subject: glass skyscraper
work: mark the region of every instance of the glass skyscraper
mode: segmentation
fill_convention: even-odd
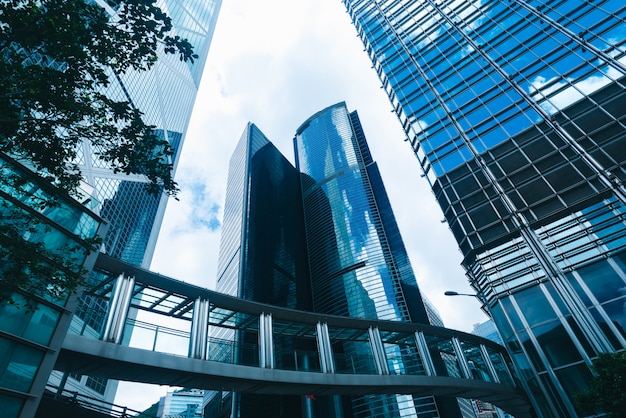
[[[157,134],[168,141],[174,150],[171,162],[176,169],[187,128],[222,0],[160,0],[157,5],[172,18],[173,34],[189,40],[199,57],[193,63],[180,61],[176,55],[159,52],[159,59],[150,71],[129,71],[124,74],[110,74],[111,83],[106,92],[112,99],[128,101],[144,113],[144,122],[155,127]],[[130,176],[110,170],[105,162],[97,158],[98,151],[85,142],[79,160],[86,182],[95,188],[95,196],[102,205],[94,210],[109,222],[109,232],[105,241],[105,252],[122,260],[145,267],[149,267],[164,213],[167,196],[153,197],[142,188],[146,181],[143,176]],[[104,0],[96,0],[112,15],[115,19],[115,12]]]
[[[343,102],[316,113],[298,128],[294,140],[296,168],[274,147],[255,125],[249,124],[231,157],[218,270],[217,290],[246,299],[297,309],[342,316],[428,323],[429,319],[376,164],[372,158],[356,112],[350,113]],[[233,394],[231,416],[328,417],[418,416],[416,410],[427,411],[423,416],[461,416],[455,399],[435,400],[431,397],[415,399],[409,395],[379,395],[363,397],[319,397],[315,399],[292,396],[271,397],[246,394]],[[258,335],[231,334],[214,337],[235,341],[235,354],[245,363],[255,359],[246,359],[246,342],[255,342]],[[341,353],[338,358],[355,358],[371,355],[369,345],[357,341],[334,348]],[[389,357],[396,358],[394,368],[406,367],[402,342],[384,345]],[[225,395],[214,394],[205,411],[214,411],[213,405],[223,405]],[[276,351],[281,352],[281,345],[295,343],[288,341],[278,341]],[[350,366],[338,364],[337,369]]]
[[[155,126],[156,134],[167,140],[174,150],[171,160],[175,172],[177,166],[217,19],[222,0],[161,0],[156,4],[172,18],[173,34],[189,40],[198,56],[193,63],[180,61],[177,55],[159,52],[159,59],[149,71],[128,71],[124,74],[108,74],[111,82],[105,93],[113,99],[127,101],[143,112],[145,123]],[[115,173],[106,163],[98,158],[98,151],[86,140],[77,157],[85,182],[93,187],[93,196],[99,205],[91,209],[108,223],[108,232],[104,240],[103,249],[107,254],[133,264],[149,268],[168,199],[166,195],[154,196],[145,191],[146,180],[144,176]],[[70,375],[67,380],[55,371],[50,382],[58,386],[62,381],[67,389],[84,391],[91,396],[101,397],[112,403],[118,385],[105,379],[86,376]],[[74,320],[103,324],[104,318],[85,318],[86,313],[93,313],[96,307],[82,305]],[[96,0],[115,20],[116,12],[106,0]]]
[[[464,256],[463,264],[470,282],[486,304],[518,368],[540,417],[578,416],[572,395],[586,387],[592,375],[588,365],[598,354],[626,348],[626,292],[626,273],[625,172],[626,146],[625,138],[626,10],[622,1],[560,1],[343,0],[368,54]]]

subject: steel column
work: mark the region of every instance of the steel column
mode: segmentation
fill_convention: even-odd
[[[208,324],[209,300],[198,297],[194,303],[193,313],[189,345],[189,351],[188,356],[191,358],[202,359],[206,359],[207,346]]]
[[[271,314],[262,313],[259,318],[259,367],[272,369],[275,367],[274,358],[273,335],[272,318]]]
[[[374,359],[378,374],[385,375],[389,375],[389,369],[387,363],[386,355],[378,327],[369,327],[368,331],[370,343]]]
[[[120,344],[122,339],[122,335],[124,327],[128,314],[132,297],[135,281],[134,277],[127,276],[123,273],[117,278],[111,298],[107,319],[103,336],[103,341],[112,342],[116,344]]]
[[[327,323],[318,322],[316,326],[317,332],[317,342],[318,350],[320,361],[320,366],[322,373],[334,373],[335,371],[334,363],[333,359],[332,346],[331,346]]]

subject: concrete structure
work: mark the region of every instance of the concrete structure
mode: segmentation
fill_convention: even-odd
[[[621,1],[582,2],[565,0],[560,2],[424,0],[343,0],[416,156],[464,256],[463,264],[471,285],[483,299],[518,367],[540,417],[578,416],[572,395],[586,387],[591,378],[590,363],[598,354],[626,348],[625,326],[626,242],[625,139],[626,10]]]

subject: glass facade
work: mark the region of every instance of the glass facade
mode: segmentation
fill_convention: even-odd
[[[0,254],[0,290],[2,297],[0,305],[0,397],[3,417],[12,418],[33,416],[69,323],[75,302],[70,300],[63,284],[65,279],[82,274],[81,268],[86,265],[91,247],[88,241],[97,235],[102,221],[85,206],[50,185],[48,181],[37,176],[29,170],[4,155],[0,155],[0,178],[5,179],[0,186],[0,216],[2,220]],[[15,286],[16,278],[11,264],[21,260],[26,264],[33,260],[40,260],[50,267],[50,280],[46,282],[49,292],[41,293],[38,284],[29,294]],[[10,263],[5,258],[7,239],[12,239],[12,231],[19,233],[26,242],[42,245],[38,247],[20,246],[20,254],[10,258]],[[29,264],[29,280],[42,281],[37,262]],[[55,205],[42,207],[42,202],[54,199]]]
[[[177,56],[159,51],[159,59],[150,70],[141,72],[130,70],[123,74],[108,74],[111,82],[105,93],[114,100],[127,101],[140,110],[146,123],[155,127],[155,134],[167,140],[174,150],[170,161],[176,171],[195,99],[221,4],[221,0],[160,0],[156,4],[172,18],[173,34],[189,40],[198,56],[193,63],[180,61]],[[98,149],[85,140],[77,157],[85,181],[94,188],[93,193],[98,205],[92,209],[108,223],[108,231],[104,240],[103,251],[126,262],[148,268],[151,262],[168,197],[150,195],[145,189],[147,180],[144,176],[116,173],[103,161],[98,158]],[[84,375],[81,380],[67,379],[64,386],[69,390],[78,390],[85,394],[112,402],[116,392],[117,383],[111,382],[104,391],[100,381],[95,391],[89,384],[95,380]],[[79,309],[74,328],[82,328],[85,322],[102,322],[105,318],[96,318],[87,300]],[[60,373],[54,372],[50,381],[53,385],[59,385],[66,380]],[[110,13],[115,19],[115,11],[106,0],[94,0]],[[89,320],[81,312],[90,313]]]
[[[155,126],[155,132],[170,143],[174,150],[171,162],[176,169],[187,128],[221,4],[221,0],[202,1],[160,0],[157,5],[172,18],[173,34],[189,39],[199,57],[192,63],[180,61],[177,56],[160,51],[158,60],[150,71],[139,72],[130,70],[124,74],[109,74],[111,82],[105,93],[113,99],[128,101],[143,112],[145,123]],[[105,241],[105,252],[125,261],[145,267],[149,267],[167,200],[165,196],[155,197],[144,191],[145,178],[141,176],[129,176],[122,173],[114,173],[105,162],[98,158],[98,151],[85,141],[78,159],[86,182],[95,187],[95,196],[102,204],[94,210],[109,222],[109,231]],[[115,12],[104,0],[95,0],[114,16]]]
[[[351,317],[430,323],[376,164],[372,159],[356,112],[349,113],[344,103],[339,103],[313,115],[297,131],[294,141],[297,169],[274,147],[255,125],[249,124],[231,157],[218,268],[217,290],[246,299],[290,308]],[[449,417],[460,416],[455,399],[435,402],[432,397],[416,399],[406,395],[385,395],[354,398],[325,396],[309,397],[283,396],[277,397],[212,392],[205,402],[205,411],[222,411],[233,416],[327,417],[416,416],[416,410],[432,411],[449,410]],[[366,333],[353,341],[337,343],[332,347],[338,372],[352,372],[355,368],[364,373],[377,373]],[[397,374],[405,374],[424,367],[408,359],[411,350],[415,350],[415,336],[408,334],[401,338],[397,335],[382,335],[383,349],[389,361],[388,367]],[[315,338],[277,338],[274,345],[276,363],[288,368],[294,361],[293,352],[316,352]],[[258,344],[260,331],[236,332],[225,330],[212,337],[232,342],[234,355],[242,363],[258,364],[259,358],[247,358],[247,347]],[[340,337],[345,330],[329,329],[330,335]],[[307,364],[315,369],[316,355]],[[273,322],[277,329],[284,325],[279,322]],[[298,361],[292,367],[304,367]],[[233,406],[224,410],[225,402]]]
[[[471,285],[486,298],[487,306],[520,371],[538,414],[544,417],[578,416],[572,394],[586,387],[591,375],[589,364],[598,353],[625,349],[623,318],[625,207],[625,138],[626,10],[620,1],[579,2],[575,1],[414,1],[343,0],[393,106],[463,254],[465,267]]]
[[[354,317],[430,323],[376,163],[372,159],[357,113],[349,113],[344,102],[324,109],[312,116],[298,128],[294,140],[297,168],[303,173],[302,193],[314,308],[316,312]],[[359,417],[382,416],[417,416],[417,412],[429,404],[431,412],[421,416],[437,416],[437,408],[450,408],[446,416],[460,416],[454,400],[437,405],[430,399],[417,399],[403,395],[383,395],[351,399],[352,416]],[[343,346],[346,355],[366,355],[370,348],[356,345]],[[401,359],[402,348],[395,344],[385,344],[388,356]],[[396,367],[411,367],[399,361]]]
[[[311,310],[310,289],[300,194],[299,175],[293,166],[263,134],[254,124],[248,124],[230,160],[228,181],[221,239],[216,290],[245,299],[301,310]],[[233,410],[242,416],[266,416],[285,417],[300,411],[301,397],[291,396],[272,397],[249,394],[237,394],[212,392],[209,396],[207,411],[226,402],[233,402]],[[239,349],[235,350],[235,356],[247,356],[245,346],[257,344],[258,332],[241,332],[237,334],[222,329],[214,338],[233,341]],[[276,350],[288,350],[283,346],[292,342],[277,342]],[[259,360],[242,358],[238,360],[245,363]]]

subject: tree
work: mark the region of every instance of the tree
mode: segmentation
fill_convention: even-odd
[[[588,414],[602,412],[608,413],[610,417],[622,417],[626,408],[626,352],[619,352],[608,354],[602,354],[592,362],[592,367],[596,374],[592,380],[588,390],[578,393],[575,397],[575,401],[580,410]]]
[[[115,100],[105,94],[112,78],[117,78],[129,71],[147,71],[154,65],[160,52],[178,55],[181,60],[193,62],[197,56],[187,40],[171,34],[172,20],[155,4],[157,0],[126,0],[119,2],[109,0],[107,9],[89,0],[0,0],[0,151],[34,170],[41,179],[46,178],[63,193],[77,196],[82,175],[76,158],[84,140],[88,141],[98,157],[109,165],[114,172],[143,175],[149,180],[145,185],[152,194],[166,193],[174,197],[178,190],[169,160],[173,152],[168,142],[155,134],[154,128],[143,121],[143,113],[128,100]],[[32,225],[33,217],[4,203],[0,213],[0,280],[12,287],[16,286],[40,294],[50,293],[51,289],[74,290],[80,282],[78,274],[55,274],[59,281],[50,287],[51,270],[62,255],[51,253],[32,239],[32,228],[42,231],[43,225]],[[3,175],[9,171],[3,169],[0,173],[0,190],[10,189],[24,195],[21,177]],[[54,207],[59,203],[51,198],[37,201],[39,213]],[[63,271],[77,271],[70,265],[63,265]]]
[[[117,77],[129,70],[146,71],[155,64],[159,47],[166,52],[178,54],[181,60],[193,61],[197,57],[188,41],[168,34],[172,29],[171,19],[155,5],[155,0],[127,0],[111,5],[116,8],[116,17],[112,18],[104,8],[92,2],[81,0],[0,0],[0,129],[0,150],[32,166],[40,173],[53,176],[58,186],[70,192],[75,191],[81,179],[80,169],[75,162],[80,143],[86,138],[97,152],[98,158],[104,160],[117,172],[147,175],[151,192],[156,193],[162,189],[169,194],[176,194],[177,186],[173,180],[168,156],[173,154],[169,144],[154,133],[154,127],[143,123],[142,113],[127,100],[114,100],[103,93],[113,77]]]

